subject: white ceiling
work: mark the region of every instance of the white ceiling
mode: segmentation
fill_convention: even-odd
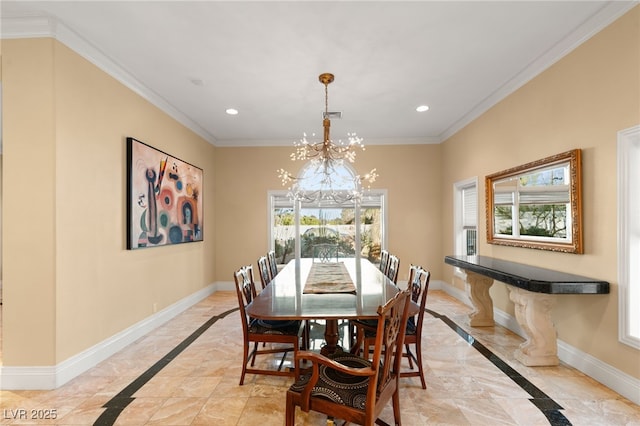
[[[343,112],[342,120],[332,120],[332,137],[337,140],[353,130],[368,143],[439,143],[630,9],[638,1],[499,1],[495,2],[411,1],[322,1],[243,1],[72,1],[1,1],[2,38],[50,35],[73,48],[217,146],[289,145],[304,133],[322,132],[321,114],[324,109],[324,89],[317,76],[325,71],[335,74],[335,82],[329,86],[329,110]],[[241,114],[231,117],[224,112],[229,107],[237,108]],[[414,110],[420,104],[430,105],[429,112],[419,113]]]

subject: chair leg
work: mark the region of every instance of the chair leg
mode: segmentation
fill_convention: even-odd
[[[285,424],[285,426],[294,426],[295,422],[295,411],[296,407],[292,397],[288,394],[287,393],[286,401]]]
[[[239,385],[243,385],[244,380],[247,368],[249,350],[249,346],[248,343],[244,343],[243,359],[242,370]]]
[[[418,367],[418,371],[420,376],[422,388],[426,390],[426,384],[424,376],[423,364],[422,359],[421,341],[419,338],[416,343],[416,354]]]
[[[305,320],[304,331],[304,350],[310,350],[311,348],[311,339],[310,328],[310,324],[308,320]]]
[[[294,343],[293,357],[294,367],[294,381],[298,381],[300,377],[300,369],[299,362],[295,359],[296,355],[299,351],[299,345],[296,343]],[[305,345],[306,347],[306,345],[303,341],[303,345]]]
[[[402,423],[401,420],[400,404],[399,389],[397,386],[392,397],[393,403],[394,422],[396,426],[401,426]]]
[[[257,355],[258,349],[258,342],[254,342],[254,347],[252,352],[250,356],[251,360],[251,366],[253,367],[255,364],[255,360]]]
[[[412,355],[409,344],[405,344],[406,355],[407,355],[409,366],[412,370],[414,368],[413,366]]]

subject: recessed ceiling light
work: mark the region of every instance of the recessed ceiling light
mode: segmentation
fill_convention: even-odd
[[[230,115],[236,115],[240,112],[236,109],[232,108],[228,108],[227,110],[226,108],[226,113]]]
[[[416,111],[421,112],[423,112],[429,110],[429,106],[425,105],[421,105],[416,108]]]

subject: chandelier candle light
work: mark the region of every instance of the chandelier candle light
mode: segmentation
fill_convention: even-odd
[[[367,183],[368,189],[378,176],[375,168],[363,176],[355,175],[350,167],[346,167],[345,162],[354,163],[357,149],[364,150],[363,140],[354,133],[347,133],[347,142],[339,141],[335,144],[330,137],[330,123],[328,105],[328,85],[334,81],[334,74],[324,73],[319,76],[319,80],[325,87],[325,111],[323,120],[324,136],[321,142],[309,142],[305,133],[302,139],[294,143],[296,149],[290,156],[292,161],[308,161],[308,165],[303,168],[297,177],[283,169],[277,170],[283,186],[289,185],[290,196],[299,201],[306,202],[321,202],[325,200],[341,204],[347,202],[359,200],[362,196],[362,185],[363,181]]]

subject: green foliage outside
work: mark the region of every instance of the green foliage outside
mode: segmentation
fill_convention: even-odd
[[[336,231],[338,225],[353,225],[355,221],[353,209],[341,209],[339,217],[328,219],[311,215],[304,215],[300,217],[300,226],[317,226],[318,228],[310,230],[301,236],[301,257],[313,257],[313,247],[318,244],[328,243],[337,245],[339,257],[353,257],[355,253],[355,244],[354,235],[340,234]],[[280,263],[285,263],[294,256],[295,244],[295,238],[278,238],[278,227],[295,226],[294,209],[281,209],[276,211],[274,224],[276,228],[274,233],[276,257]],[[379,260],[380,247],[379,238],[374,238],[372,227],[368,226],[366,230],[361,231],[361,243],[362,255],[366,256],[372,261]],[[380,214],[379,209],[362,209],[361,225],[372,225],[379,219]]]
[[[567,207],[563,204],[558,205],[520,205],[519,212],[519,231],[521,236],[538,236],[556,238],[566,238],[566,221]],[[495,206],[496,233],[503,235],[513,235],[512,220],[512,206]]]

